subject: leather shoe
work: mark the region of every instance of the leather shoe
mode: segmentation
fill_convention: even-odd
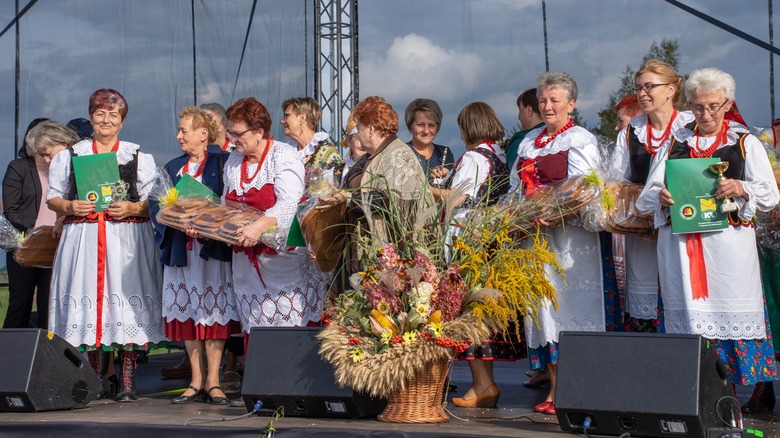
[[[538,388],[547,383],[549,383],[550,377],[549,379],[549,374],[545,371],[537,371],[530,379],[522,382],[523,387]]]
[[[500,393],[500,392],[496,384],[492,384],[474,397],[470,398],[464,398],[456,397],[452,398],[452,403],[457,406],[462,407],[496,408]]]
[[[544,412],[545,414],[550,415],[556,415],[556,411],[555,404],[554,402],[550,402],[547,408]]]
[[[188,388],[195,392],[190,395],[182,395],[175,397],[171,398],[171,404],[186,404],[193,403],[195,400],[204,395],[202,389],[197,388],[193,386],[189,386]]]
[[[772,412],[774,409],[776,402],[775,391],[774,393],[773,382],[758,382],[748,402],[741,407],[741,413],[748,415],[755,415]]]
[[[552,403],[552,402],[545,401],[541,403],[535,406],[534,406],[533,410],[536,412],[543,413],[549,408]]]
[[[227,397],[223,395],[224,396],[218,396],[216,397],[211,395],[212,391],[217,390],[221,390],[221,386],[213,386],[207,390],[208,397],[211,404],[218,405],[226,405],[229,403]]]

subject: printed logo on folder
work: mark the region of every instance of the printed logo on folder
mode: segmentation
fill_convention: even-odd
[[[705,198],[701,199],[700,200],[700,210],[703,211],[717,211],[716,204],[716,200],[715,198],[703,199]]]

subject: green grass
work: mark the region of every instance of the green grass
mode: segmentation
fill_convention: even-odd
[[[3,324],[5,319],[9,301],[9,296],[8,287],[0,287],[0,326],[1,328]]]

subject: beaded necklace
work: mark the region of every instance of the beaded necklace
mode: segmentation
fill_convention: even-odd
[[[273,136],[269,136],[267,139],[266,146],[260,159],[258,162],[257,168],[251,178],[248,174],[248,157],[245,155],[242,161],[240,171],[241,169],[240,184],[241,188],[244,190],[245,184],[252,182],[256,176],[257,176],[261,169],[265,159],[270,150],[270,145],[273,140]]]
[[[648,114],[647,119],[647,134],[646,141],[643,145],[647,152],[654,156],[657,152],[659,147],[665,143],[669,138],[671,134],[671,130],[673,123],[677,116],[678,112],[676,109],[674,109],[670,120],[666,128],[660,138],[655,138],[653,134],[652,124]],[[657,146],[653,146],[653,140],[659,140],[659,141]]]
[[[203,174],[208,155],[207,153],[202,163],[196,163],[200,166],[199,167],[195,174],[191,176],[196,179],[199,177]],[[182,175],[188,174],[189,172],[189,166],[190,162],[188,160],[182,168]]]
[[[568,122],[561,128],[553,134],[549,136],[546,140],[542,141],[543,136],[546,132],[546,129],[542,129],[542,130],[535,140],[535,147],[540,149],[544,147],[552,141],[558,136],[567,130],[574,126],[574,120],[570,118]]]
[[[724,121],[723,125],[714,142],[710,147],[703,151],[699,151],[699,142],[698,125],[693,132],[696,137],[695,147],[690,149],[689,156],[692,158],[707,158],[711,157],[713,153],[717,150],[719,146],[725,142],[728,129],[728,123]]]

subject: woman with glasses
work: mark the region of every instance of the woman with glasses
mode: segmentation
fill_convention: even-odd
[[[644,63],[635,74],[635,93],[643,113],[633,118],[617,137],[612,168],[618,178],[637,184],[645,185],[652,164],[659,150],[671,141],[673,133],[693,120],[693,115],[686,111],[680,111],[674,106],[680,103],[683,90],[683,78],[677,74],[672,66],[662,61],[653,59]],[[656,251],[656,241],[625,236],[626,298],[624,325],[627,331],[642,332],[663,332],[661,303],[658,288],[658,263]]]
[[[266,107],[252,97],[238,100],[227,111],[229,135],[236,148],[225,163],[224,176],[224,199],[227,204],[243,204],[261,211],[265,214],[256,221],[235,231],[239,244],[235,246],[232,259],[233,273],[233,286],[243,331],[248,334],[253,326],[305,326],[321,320],[320,303],[310,299],[317,294],[320,283],[306,268],[308,262],[306,254],[299,251],[286,251],[278,252],[262,243],[261,236],[271,228],[289,229],[304,191],[304,166],[290,145],[277,141],[270,135],[271,119]]]
[[[685,84],[687,104],[696,119],[674,133],[671,141],[660,149],[650,171],[646,185],[636,204],[640,212],[654,214],[658,233],[658,260],[666,333],[698,334],[708,339],[723,361],[732,384],[748,385],[776,380],[777,376],[773,347],[764,305],[753,218],[757,211],[770,211],[780,199],[771,166],[760,141],[739,124],[730,125],[723,115],[731,108],[735,95],[735,82],[731,75],[713,67],[693,71]],[[739,209],[728,214],[728,228],[705,233],[673,234],[667,219],[675,202],[665,185],[666,160],[711,157],[730,163],[724,180],[719,181],[715,193],[717,199],[731,198]],[[773,394],[766,409],[774,408]]]
[[[543,228],[551,250],[558,254],[558,260],[566,271],[566,278],[548,268],[548,275],[558,295],[558,310],[549,303],[538,311],[538,324],[530,317],[525,318],[525,331],[532,370],[548,370],[551,387],[545,400],[534,407],[535,411],[555,415],[555,399],[558,353],[558,340],[561,331],[605,331],[605,283],[602,271],[602,255],[599,234],[588,231],[575,223],[539,220],[538,227]],[[584,128],[576,126],[571,116],[578,95],[577,84],[569,74],[561,72],[547,72],[537,78],[537,86],[540,112],[545,125],[529,132],[518,147],[518,156],[510,171],[511,190],[522,190],[522,195],[534,199],[545,186],[567,178],[589,174],[600,167],[601,160],[596,138]]]

